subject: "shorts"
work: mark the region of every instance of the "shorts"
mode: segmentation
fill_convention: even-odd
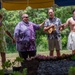
[[[50,39],[48,40],[49,50],[55,50],[53,49],[60,50],[62,49],[61,38],[57,39]]]

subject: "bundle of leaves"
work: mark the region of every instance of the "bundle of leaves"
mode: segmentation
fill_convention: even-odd
[[[75,67],[70,67],[69,70],[68,74],[71,75],[75,75]]]
[[[75,56],[74,54],[71,58],[71,60],[75,60]]]
[[[2,66],[3,69],[7,69],[11,67],[12,64],[10,60],[7,60]]]
[[[12,65],[15,66],[20,66],[21,62],[25,61],[24,60],[24,59],[20,57],[15,57],[17,58],[13,61],[15,62],[12,62]]]

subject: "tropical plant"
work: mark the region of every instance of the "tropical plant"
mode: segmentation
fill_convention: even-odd
[[[3,70],[6,69],[10,68],[12,64],[10,60],[7,60],[2,66]]]
[[[70,75],[75,75],[75,67],[70,67],[68,73]]]
[[[3,17],[3,23],[7,28],[10,32],[12,35],[14,33],[14,29],[18,22],[21,21],[21,16],[24,12],[25,13],[29,14],[29,20],[35,23],[39,24],[45,20],[47,17],[48,19],[48,8],[43,8],[45,9],[41,8],[43,9],[33,9],[30,7],[28,7],[24,10],[20,10],[12,11],[8,11],[5,9],[4,8],[0,10],[1,13],[2,11]],[[62,23],[65,23],[68,18],[72,16],[72,11],[75,7],[75,6],[70,6],[68,7],[59,7],[55,8],[55,16],[59,18],[60,18]],[[39,50],[39,46],[40,44],[40,49],[43,48],[44,50],[44,47],[46,51],[47,49],[48,48],[46,42],[43,40],[47,37],[44,35],[46,35],[43,31],[43,29],[41,29],[41,30],[36,32],[37,36],[36,34],[36,43],[38,47],[37,49]],[[61,32],[62,40],[62,46],[66,48],[67,42],[67,38],[70,30],[68,26],[66,29],[65,29]],[[7,48],[7,52],[16,52],[16,50],[15,45],[13,45],[10,39],[6,36],[7,46],[8,50]],[[41,43],[40,39],[41,41],[42,39],[42,45]],[[43,39],[41,38],[46,37]],[[46,43],[46,46],[43,45],[45,45]]]
[[[15,57],[17,58],[13,61],[15,62],[12,62],[13,67],[14,66],[18,66],[16,67],[20,66],[21,62],[25,61],[24,60],[24,59],[20,57]]]
[[[0,71],[0,75],[8,75],[12,73],[8,71],[10,70],[12,63],[9,61],[11,60],[7,60],[2,66],[2,69]]]
[[[14,75],[27,75],[27,70],[28,69],[24,68],[22,73],[18,71],[14,71],[13,74]]]
[[[74,54],[71,58],[71,60],[75,60],[75,56]]]

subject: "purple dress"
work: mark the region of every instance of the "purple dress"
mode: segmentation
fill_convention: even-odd
[[[14,32],[14,36],[16,39],[16,49],[21,52],[28,51],[32,51],[36,50],[36,45],[35,40],[36,36],[35,38],[36,34],[36,30],[39,30],[40,28],[40,26],[34,23],[30,22],[24,23],[26,22],[20,21],[22,22],[19,22],[15,28]],[[24,45],[20,43],[19,42],[19,38],[18,40],[19,34],[19,30],[22,34],[23,33],[31,35],[30,38],[33,39],[29,41],[30,43],[30,44],[29,48],[24,48]],[[25,31],[27,30],[31,30],[31,33]],[[27,35],[25,38],[29,39],[28,38]]]

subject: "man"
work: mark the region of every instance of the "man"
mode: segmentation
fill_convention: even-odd
[[[59,28],[61,24],[61,23],[60,19],[54,16],[54,10],[52,8],[48,10],[49,17],[50,18],[46,20],[45,23],[44,27],[44,31],[48,33],[48,41],[50,53],[48,54],[51,56],[53,56],[54,50],[55,48],[56,50],[57,56],[59,57],[60,56],[61,42],[61,38],[60,40],[61,36],[60,33]]]
[[[73,16],[69,18],[66,22],[67,23],[62,24],[61,26],[61,30],[64,30],[62,29],[69,25],[70,27],[70,32],[68,38],[67,48],[70,50],[72,50],[72,54],[75,54],[75,9],[72,11],[73,15]]]
[[[34,57],[36,54],[36,45],[35,41],[36,37],[35,38],[36,30],[39,30],[41,28],[39,27],[43,27],[41,26],[45,24],[43,23],[39,25],[36,24],[29,21],[29,17],[28,14],[23,14],[22,17],[22,21],[18,23],[16,27],[15,28],[14,33],[14,37],[16,42],[16,46],[19,53],[19,56],[25,59],[26,61],[26,58],[30,57]],[[28,41],[29,41],[29,42],[28,43]]]
[[[6,52],[5,54],[6,47],[5,34],[5,33],[11,37],[9,38],[12,38],[14,42],[14,39],[13,38],[10,33],[6,30],[5,25],[2,24],[2,21],[3,17],[0,13],[0,51],[1,57],[2,65],[5,63],[6,59]]]

